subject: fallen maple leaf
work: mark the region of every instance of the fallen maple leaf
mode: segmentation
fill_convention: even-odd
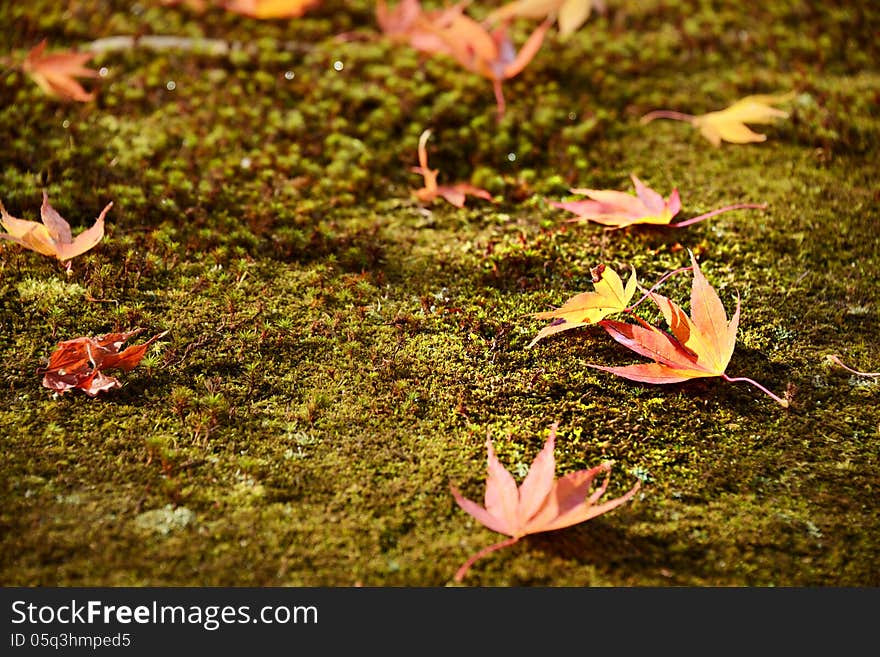
[[[747,382],[757,387],[786,408],[790,402],[779,397],[754,380],[745,377],[733,378],[725,373],[734,349],[740,314],[740,303],[738,297],[736,311],[729,321],[719,297],[703,275],[692,252],[689,251],[692,265],[693,277],[690,318],[676,303],[661,295],[652,292],[650,296],[660,309],[671,331],[671,335],[637,318],[638,325],[606,319],[598,322],[614,340],[643,356],[653,359],[654,363],[612,367],[588,364],[592,368],[603,370],[630,380],[654,384],[676,383],[695,378],[717,376],[729,382]]]
[[[467,194],[491,201],[493,196],[487,191],[467,183],[458,183],[451,185],[438,186],[437,181],[439,170],[429,168],[428,164],[426,144],[431,132],[428,128],[420,136],[418,148],[418,155],[420,166],[410,168],[413,172],[422,174],[425,186],[413,192],[421,202],[430,202],[440,196],[457,207],[463,208]]]
[[[512,475],[507,471],[496,457],[491,439],[487,436],[488,464],[484,507],[462,496],[456,487],[451,486],[451,491],[460,508],[491,530],[511,537],[481,550],[468,559],[455,574],[454,581],[461,581],[476,560],[494,551],[513,544],[525,535],[565,528],[586,521],[620,506],[633,497],[640,487],[639,481],[624,495],[598,505],[596,503],[606,491],[611,476],[607,474],[602,484],[590,493],[594,478],[601,473],[610,473],[611,463],[605,462],[591,469],[572,472],[556,480],[554,451],[557,423],[553,423],[544,447],[532,463],[524,480],[518,488]]]
[[[571,298],[561,307],[553,311],[536,313],[531,316],[542,319],[555,319],[541,331],[526,347],[530,348],[541,339],[550,335],[573,328],[598,323],[610,314],[622,312],[631,313],[663,283],[672,276],[685,271],[690,271],[691,267],[680,268],[665,274],[634,304],[628,305],[637,287],[644,289],[637,282],[635,269],[632,267],[632,274],[625,288],[619,275],[612,269],[600,265],[590,270],[595,291],[578,294]]]
[[[531,33],[518,52],[508,35],[506,26],[502,25],[490,32],[479,23],[463,14],[452,17],[442,25],[430,24],[426,25],[446,43],[452,56],[466,69],[488,78],[493,84],[499,121],[505,112],[506,105],[502,88],[502,82],[519,74],[534,57],[542,45],[544,37],[551,24],[551,20],[546,20]]]
[[[262,19],[293,18],[301,16],[308,10],[319,4],[321,0],[226,0],[220,3],[224,9],[253,18]]]
[[[650,112],[641,117],[640,122],[646,124],[655,119],[663,118],[688,122],[698,128],[703,136],[715,146],[720,146],[722,141],[739,144],[766,141],[766,135],[754,132],[745,125],[746,123],[769,124],[778,119],[783,119],[789,116],[787,112],[770,106],[790,100],[795,95],[792,93],[777,95],[753,95],[742,98],[725,109],[701,115],[693,115],[670,110],[658,110]]]
[[[42,90],[50,96],[82,102],[94,100],[95,94],[87,92],[74,77],[98,77],[99,73],[95,70],[87,68],[83,65],[94,55],[90,53],[79,53],[71,51],[61,51],[44,55],[48,39],[44,39],[28,52],[22,63],[22,70],[33,79]]]
[[[67,261],[89,250],[100,242],[104,234],[104,218],[112,206],[112,202],[108,203],[101,212],[93,226],[73,238],[70,226],[49,203],[47,193],[44,189],[41,210],[42,223],[15,218],[8,213],[0,201],[0,223],[8,233],[0,233],[0,238],[15,242],[29,249],[45,255],[54,256],[60,261]]]
[[[92,338],[82,337],[60,342],[50,358],[47,367],[37,371],[44,374],[42,385],[61,394],[70,389],[77,388],[84,390],[87,395],[93,396],[121,385],[117,379],[104,373],[104,370],[115,369],[129,371],[139,364],[151,344],[168,333],[168,331],[161,332],[143,343],[130,346],[121,352],[119,350],[124,342],[134,335],[141,333],[144,329],[139,328],[129,332],[119,333],[110,333]]]
[[[530,18],[534,19],[555,18],[558,24],[559,35],[564,40],[577,30],[589,17],[594,6],[600,9],[604,7],[604,3],[593,0],[514,0],[489,13],[485,21],[491,23],[512,20],[516,18]]]
[[[591,269],[594,291],[581,293],[572,297],[556,310],[532,314],[536,319],[554,319],[552,323],[542,329],[526,347],[530,348],[540,340],[553,334],[590,324],[595,324],[609,315],[626,310],[636,290],[637,281],[634,267],[626,288],[616,271],[604,265],[600,265]]]
[[[687,220],[675,223],[670,222],[681,211],[681,202],[677,188],[673,189],[668,199],[664,200],[660,194],[643,184],[635,175],[630,174],[636,191],[635,195],[613,190],[600,190],[585,188],[572,188],[569,192],[588,196],[591,200],[583,200],[563,202],[551,202],[550,205],[573,213],[578,216],[566,221],[573,222],[585,222],[590,221],[604,225],[613,230],[637,224],[660,225],[677,228],[688,226],[725,212],[740,209],[766,209],[767,204],[740,203],[723,207]]]
[[[451,54],[451,49],[445,40],[437,34],[437,30],[449,25],[455,16],[461,15],[465,3],[460,3],[440,10],[424,12],[418,0],[402,0],[391,10],[384,0],[377,0],[375,12],[377,21],[383,33],[392,40],[406,43],[417,50],[431,54]]]
[[[825,355],[825,359],[856,375],[873,378],[877,378],[880,377],[880,372],[863,372],[853,369],[842,362],[839,356],[833,354]]]

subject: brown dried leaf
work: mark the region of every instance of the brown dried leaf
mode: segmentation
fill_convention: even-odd
[[[426,203],[431,202],[439,196],[443,198],[455,206],[461,208],[465,205],[466,195],[471,195],[491,201],[492,197],[488,191],[474,186],[468,183],[459,182],[452,185],[437,185],[438,169],[429,169],[426,144],[431,132],[428,128],[421,134],[418,147],[419,166],[410,170],[423,176],[424,186],[413,193],[421,201]]]

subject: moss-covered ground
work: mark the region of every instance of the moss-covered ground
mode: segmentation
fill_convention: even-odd
[[[483,499],[487,431],[505,465],[520,479],[557,421],[557,474],[614,460],[609,496],[619,495],[640,478],[644,487],[632,502],[579,526],[532,536],[476,562],[464,584],[505,586],[880,585],[880,384],[827,363],[828,353],[863,371],[880,371],[880,65],[880,9],[869,2],[611,0],[565,43],[554,31],[524,73],[504,84],[509,110],[498,124],[490,83],[442,57],[430,58],[380,37],[370,2],[329,0],[299,19],[262,21],[152,1],[0,2],[7,56],[17,61],[44,36],[52,49],[85,48],[96,39],[124,35],[171,35],[224,41],[229,52],[136,46],[100,51],[89,64],[107,74],[84,84],[98,93],[92,103],[64,103],[49,97],[12,65],[0,76],[0,198],[12,215],[37,220],[42,191],[79,232],[112,200],[105,240],[65,269],[56,261],[8,243],[0,246],[0,454],[0,583],[7,585],[446,585],[466,557],[501,538],[458,509],[448,488],[452,481],[471,499]],[[793,402],[787,410],[751,386],[710,379],[669,386],[637,385],[584,365],[643,362],[597,329],[577,329],[525,347],[545,322],[528,317],[590,288],[590,266],[635,267],[646,284],[687,263],[692,249],[730,312],[741,295],[742,325],[728,373],[752,377]],[[686,218],[735,202],[767,202],[766,211],[735,211],[680,230],[638,227],[616,232],[564,222],[565,213],[549,206],[575,186],[629,190],[631,172],[665,195],[678,186]],[[136,370],[119,375],[124,387],[92,399],[77,391],[53,396],[36,372],[60,340],[139,327],[148,335],[169,329]],[[790,91],[790,119],[756,129],[769,135],[765,143],[714,147],[684,122],[637,120],[659,107],[701,113],[722,108],[745,94]],[[429,158],[443,182],[467,180],[495,194],[495,204],[473,198],[462,211],[442,201],[423,209],[414,198],[417,141],[430,127]],[[663,284],[664,293],[685,303],[691,278],[686,273]],[[491,7],[477,2],[468,11],[479,18]]]

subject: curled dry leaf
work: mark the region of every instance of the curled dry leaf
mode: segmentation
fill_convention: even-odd
[[[720,377],[729,382],[747,382],[757,387],[784,407],[790,406],[788,400],[779,397],[757,382],[745,377],[732,378],[725,373],[734,349],[740,314],[739,298],[734,316],[729,321],[719,297],[703,275],[692,252],[689,251],[693,270],[690,316],[677,304],[664,296],[654,293],[649,294],[662,313],[672,333],[667,333],[636,317],[637,325],[606,319],[599,322],[612,338],[638,354],[653,359],[654,363],[612,367],[588,364],[592,368],[605,371],[630,380],[654,384],[674,383],[702,377]]]
[[[545,19],[545,18],[556,19],[560,36],[564,41],[579,28],[589,17],[593,8],[604,10],[604,3],[597,0],[514,0],[489,13],[486,20],[491,23],[512,20],[516,18]]]
[[[226,10],[253,18],[262,19],[294,18],[302,15],[308,10],[319,4],[321,0],[225,0],[220,4]]]
[[[95,396],[100,392],[120,387],[120,382],[115,378],[106,374],[105,370],[118,369],[128,372],[139,364],[151,344],[166,335],[168,331],[161,332],[143,343],[131,346],[120,352],[121,345],[133,336],[143,332],[142,327],[129,332],[104,334],[96,337],[82,337],[60,342],[50,358],[47,367],[38,371],[44,374],[42,385],[61,394],[71,389],[80,388],[89,396]]]
[[[42,254],[56,257],[60,261],[67,261],[89,250],[99,243],[104,235],[104,218],[114,203],[108,203],[101,212],[93,226],[73,238],[70,226],[49,203],[47,193],[44,189],[41,210],[42,223],[15,218],[7,212],[4,206],[0,202],[0,222],[7,233],[0,233],[0,239],[5,239]]]
[[[794,97],[793,93],[777,95],[753,95],[745,97],[724,109],[701,115],[692,115],[670,110],[658,110],[647,113],[639,120],[643,125],[655,119],[663,118],[688,122],[699,129],[702,135],[716,147],[720,146],[722,141],[740,144],[766,141],[766,135],[753,131],[744,124],[770,124],[779,119],[787,118],[789,113],[771,106],[785,102]]]
[[[637,224],[649,224],[678,228],[688,226],[725,212],[740,209],[766,209],[767,204],[742,203],[726,206],[681,222],[671,223],[672,219],[681,211],[681,202],[677,188],[673,189],[668,199],[664,200],[660,194],[643,183],[632,173],[631,178],[635,188],[635,195],[613,190],[601,190],[585,188],[571,188],[571,193],[589,196],[589,200],[583,200],[563,202],[550,202],[551,206],[568,211],[577,216],[568,222],[592,222],[601,224],[613,230]]]
[[[552,323],[542,329],[526,347],[531,348],[541,339],[560,332],[587,325],[597,323],[609,315],[626,310],[636,290],[637,284],[636,273],[634,267],[625,288],[620,277],[615,270],[605,265],[600,265],[591,269],[594,291],[580,293],[570,298],[559,308],[553,311],[536,313],[532,316],[539,319],[553,319]]]
[[[544,446],[531,465],[521,485],[517,487],[514,479],[496,457],[491,439],[487,437],[488,465],[484,507],[462,496],[456,487],[451,486],[452,494],[460,507],[488,529],[511,537],[481,550],[468,559],[455,574],[454,579],[460,582],[476,560],[494,551],[513,544],[525,535],[565,528],[588,520],[618,507],[633,497],[640,487],[639,481],[624,495],[597,505],[609,485],[611,462],[605,462],[591,469],[576,471],[555,480],[555,461],[554,452],[557,423],[553,423]],[[601,474],[606,475],[601,485],[593,489],[594,479]]]
[[[22,70],[33,79],[44,92],[51,96],[67,100],[86,102],[94,100],[94,93],[87,92],[75,78],[80,77],[96,78],[100,74],[95,70],[87,68],[83,65],[92,57],[93,53],[79,53],[71,51],[62,51],[46,54],[47,40],[43,38],[26,56],[22,63]]]
[[[420,165],[410,170],[423,176],[425,186],[413,192],[421,202],[430,202],[439,196],[445,199],[456,207],[462,208],[465,204],[466,195],[471,195],[491,201],[493,196],[487,191],[467,183],[458,183],[451,185],[437,185],[438,169],[429,169],[426,145],[432,131],[426,129],[420,136],[418,148],[418,156]]]

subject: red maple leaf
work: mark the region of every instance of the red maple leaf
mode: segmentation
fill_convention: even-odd
[[[115,369],[129,371],[139,364],[151,344],[166,335],[168,331],[161,332],[143,343],[130,346],[120,352],[121,345],[134,335],[141,333],[144,329],[139,328],[129,332],[106,334],[94,337],[80,337],[61,342],[50,357],[48,366],[37,371],[44,374],[42,385],[61,394],[73,388],[80,388],[88,395],[93,397],[102,391],[110,390],[121,385],[117,379],[104,373],[104,370]]]

